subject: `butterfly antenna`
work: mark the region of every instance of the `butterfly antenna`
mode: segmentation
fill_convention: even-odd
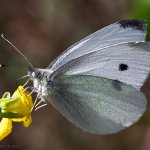
[[[21,56],[25,59],[28,64],[31,70],[32,68],[34,71],[34,68],[30,62],[29,61],[19,49],[15,47],[15,45],[6,38],[5,38],[3,34],[1,34],[1,37],[13,47]]]

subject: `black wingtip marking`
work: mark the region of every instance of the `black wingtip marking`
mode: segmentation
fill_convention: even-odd
[[[114,88],[118,91],[121,91],[122,89],[121,85],[123,84],[121,82],[117,80],[113,80],[112,84],[113,88]]]
[[[147,26],[146,21],[137,19],[134,19],[130,20],[124,20],[117,23],[120,24],[121,27],[126,28],[131,28],[135,30],[146,31],[147,30]]]

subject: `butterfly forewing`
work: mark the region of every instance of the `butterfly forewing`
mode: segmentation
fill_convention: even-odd
[[[89,75],[102,77],[114,80],[117,80],[130,85],[134,87],[139,90],[148,76],[150,71],[150,43],[143,42],[140,42],[136,43],[130,43],[122,44],[103,49],[104,50],[98,50],[94,52],[89,53],[75,59],[73,59],[58,69],[54,75],[59,76],[60,74],[73,75],[77,74],[84,75]]]

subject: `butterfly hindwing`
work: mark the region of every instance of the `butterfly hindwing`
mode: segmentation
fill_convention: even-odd
[[[53,80],[53,92],[51,101],[54,106],[69,120],[75,124],[79,127],[86,131],[99,134],[109,134],[117,132],[131,125],[137,121],[141,117],[144,112],[146,108],[146,99],[143,93],[128,85],[115,80],[111,80],[103,78],[85,75],[73,75],[69,76],[65,75]]]

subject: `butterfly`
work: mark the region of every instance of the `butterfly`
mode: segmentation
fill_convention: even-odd
[[[100,30],[86,37],[73,45],[66,50],[59,56],[45,69],[35,68],[29,62],[29,69],[28,74],[33,83],[33,88],[34,90],[42,100],[52,104],[59,112],[71,122],[85,131],[92,133],[104,135],[105,134],[109,134],[116,133],[130,126],[138,121],[146,110],[147,102],[145,95],[140,90],[149,75],[150,69],[150,43],[145,41],[147,26],[145,20],[135,19],[130,20],[125,20],[117,22],[107,26]]]

